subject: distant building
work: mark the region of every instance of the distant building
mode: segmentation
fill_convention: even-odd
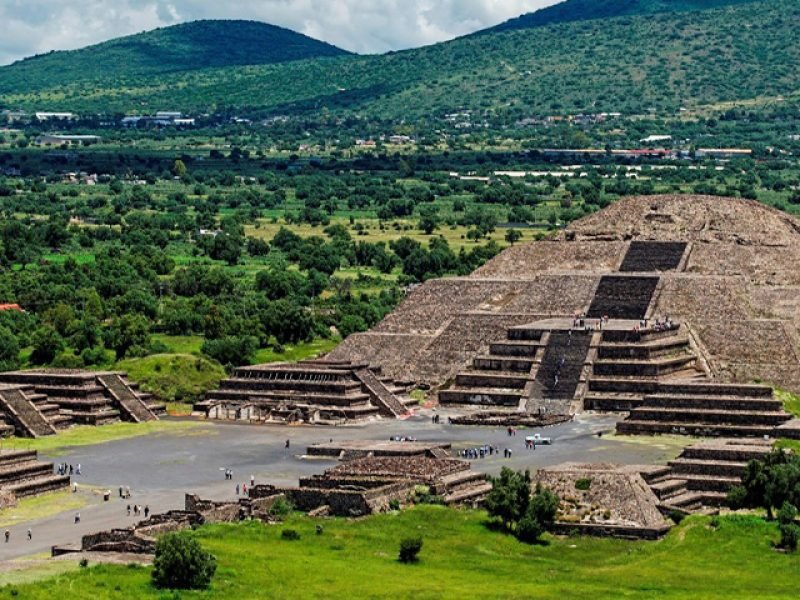
[[[752,156],[752,149],[746,149],[730,148],[710,149],[697,149],[694,156],[699,159],[706,158],[717,159],[746,158]]]
[[[647,137],[640,140],[640,143],[646,144],[651,143],[670,141],[673,139],[671,135],[661,135],[655,134],[657,135],[651,135]]]
[[[15,312],[25,312],[19,304],[13,303],[4,303],[0,305],[0,312],[14,311]]]
[[[74,113],[68,112],[36,112],[35,115],[36,120],[41,121],[57,120],[66,121],[78,119]]]
[[[47,145],[60,146],[66,144],[89,144],[101,142],[101,137],[94,135],[72,135],[50,134],[44,134],[39,136],[35,140],[35,144],[42,146]]]

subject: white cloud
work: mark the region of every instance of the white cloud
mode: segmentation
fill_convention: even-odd
[[[0,65],[23,57],[52,50],[73,49],[113,38],[184,21],[200,19],[252,19],[286,27],[350,50],[362,53],[377,53],[434,43],[472,32],[554,3],[559,0],[0,0]]]

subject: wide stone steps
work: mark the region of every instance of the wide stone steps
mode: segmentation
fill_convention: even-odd
[[[715,409],[693,408],[681,408],[650,406],[645,399],[645,404],[632,410],[630,414],[630,420],[649,421],[666,421],[673,422],[706,423],[710,425],[724,424],[737,425],[768,425],[775,426],[787,420],[788,415],[781,411],[742,411]]]
[[[529,373],[535,362],[533,358],[523,358],[512,356],[503,356],[489,355],[487,356],[478,356],[473,359],[473,368],[477,370],[487,370],[520,373]]]
[[[470,371],[457,374],[455,381],[455,385],[460,388],[470,387],[489,388],[518,389],[523,389],[529,381],[528,375],[511,372],[499,372]]]
[[[627,412],[637,407],[642,405],[643,400],[641,395],[629,394],[610,394],[595,392],[588,392],[584,398],[584,406],[585,410],[590,410],[608,412]]]
[[[647,406],[667,408],[685,408],[689,409],[698,408],[717,409],[722,410],[745,411],[750,410],[756,412],[781,412],[783,408],[782,402],[774,398],[731,396],[685,395],[652,394],[645,397]]]
[[[98,376],[98,380],[107,390],[114,399],[122,413],[135,422],[143,422],[157,420],[157,418],[147,407],[144,403],[129,387],[122,379],[119,375],[113,374]]]
[[[663,357],[650,360],[625,360],[621,359],[609,360],[595,360],[593,366],[594,374],[601,377],[618,376],[637,377],[635,376],[657,377],[675,373],[693,366],[696,361],[695,356],[688,354],[679,356]]]
[[[677,421],[660,421],[628,419],[617,423],[617,432],[624,435],[678,434],[683,435],[708,436],[751,437],[761,437],[765,435],[771,435],[775,428],[768,425],[739,425],[699,422]]]
[[[518,407],[522,395],[520,390],[504,390],[493,388],[473,388],[463,389],[455,388],[447,390],[440,390],[438,396],[440,404],[453,404],[489,406],[496,405],[511,407]]]
[[[474,483],[474,484],[457,490],[444,496],[443,500],[445,504],[449,505],[454,504],[458,504],[470,502],[477,502],[481,500],[491,491],[492,486],[489,482]]]
[[[49,475],[49,476],[37,478],[6,486],[5,489],[14,493],[17,498],[19,498],[36,495],[52,491],[68,488],[70,484],[70,476]]]
[[[747,466],[747,462],[721,461],[694,459],[682,457],[668,462],[675,476],[684,477],[684,475],[698,475],[721,476],[740,478]]]
[[[22,434],[32,437],[37,437],[55,434],[56,432],[54,428],[20,389],[11,388],[9,389],[0,389],[0,406],[13,421]]]
[[[351,395],[296,393],[290,391],[280,392],[276,391],[255,393],[244,390],[234,390],[220,389],[209,392],[207,399],[212,402],[231,401],[272,404],[284,402],[301,402],[307,405],[317,404],[338,407],[352,406],[370,403],[370,395],[363,392],[355,393]]]
[[[379,408],[381,413],[390,416],[399,417],[409,414],[407,407],[396,398],[386,387],[382,381],[368,368],[364,368],[355,371],[354,374],[373,397],[372,400]]]
[[[0,486],[4,486],[9,482],[20,482],[45,476],[51,475],[53,470],[53,464],[34,460],[14,465],[10,465],[0,468]]]
[[[680,457],[697,460],[722,461],[729,461],[746,463],[752,460],[761,459],[772,451],[772,447],[768,444],[761,444],[757,445],[751,444],[727,444],[718,446],[692,446],[685,448]]]
[[[558,331],[551,334],[535,379],[545,398],[569,399],[573,398],[580,381],[591,341],[591,336],[581,332],[572,333]]]
[[[509,356],[534,358],[543,346],[541,341],[508,341],[491,343],[489,349],[491,355],[502,356]]]
[[[672,478],[663,481],[651,484],[650,485],[651,490],[655,493],[656,497],[663,501],[687,492],[687,481],[684,479]]]
[[[277,379],[234,378],[224,380],[224,384],[227,389],[262,391],[305,391],[315,393],[344,394],[360,391],[361,383],[357,381],[340,382],[307,380]]]
[[[20,464],[24,462],[33,461],[37,461],[37,451],[33,450],[11,450],[9,451],[4,451],[0,452],[0,469],[16,464]]]
[[[688,338],[681,336],[673,336],[663,339],[639,343],[603,343],[598,349],[598,358],[602,360],[619,359],[625,359],[646,360],[668,356],[687,351],[690,347]]]
[[[741,484],[741,477],[736,476],[706,475],[690,474],[680,474],[681,479],[686,479],[687,483],[687,488],[691,491],[705,491],[726,493],[733,487]]]

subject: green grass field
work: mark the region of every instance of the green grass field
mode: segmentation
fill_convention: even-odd
[[[707,517],[691,517],[659,543],[590,538],[548,538],[544,545],[529,546],[485,527],[485,513],[423,506],[396,514],[388,514],[355,521],[341,519],[321,521],[325,532],[319,536],[313,531],[318,521],[297,515],[280,527],[257,523],[203,527],[195,534],[204,546],[218,557],[219,568],[211,589],[201,592],[162,593],[151,588],[148,569],[137,567],[99,566],[25,585],[0,589],[0,598],[18,597],[36,599],[177,598],[241,599],[246,598],[412,598],[416,599],[467,598],[684,598],[701,599],[742,597],[793,598],[800,583],[800,555],[777,553],[772,546],[778,537],[776,526],[754,516],[724,516],[715,530]],[[396,560],[400,539],[413,535],[422,535],[424,542],[419,564],[403,565]],[[288,527],[300,532],[300,541],[282,541],[280,532]]]
[[[60,451],[75,447],[99,444],[107,442],[165,432],[191,435],[199,432],[208,433],[208,429],[198,422],[174,421],[161,420],[142,423],[121,422],[98,427],[94,426],[76,426],[61,432],[57,435],[45,436],[34,439],[28,438],[10,438],[0,440],[0,450],[18,449],[45,452],[51,457],[57,455]]]

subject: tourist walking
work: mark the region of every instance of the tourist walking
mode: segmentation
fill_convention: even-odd
[[[144,509],[144,514],[145,518],[148,518],[150,512],[149,505],[146,505]]]
[[[127,515],[130,516],[131,514],[131,506],[129,503],[127,506]]]
[[[10,539],[10,532],[7,528],[7,530],[5,530],[5,542],[8,543]]]
[[[32,539],[32,530],[33,529],[29,528],[27,530],[27,537],[28,541],[31,541]]]
[[[80,512],[76,512],[74,519],[74,524],[79,524],[81,520]]]

